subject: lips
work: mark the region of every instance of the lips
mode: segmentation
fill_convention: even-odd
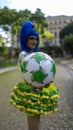
[[[33,46],[36,46],[36,44],[34,43],[30,44]]]

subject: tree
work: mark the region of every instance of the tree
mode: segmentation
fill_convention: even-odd
[[[27,9],[23,10],[21,10],[19,11],[17,16],[17,20],[20,26],[21,25],[24,24],[22,23],[30,19],[31,15],[31,11],[30,11]]]
[[[0,7],[0,25],[10,25],[15,21],[17,17],[16,18],[17,12],[15,9],[9,9],[8,7],[5,7],[1,9]]]
[[[23,23],[24,22],[30,19],[31,15],[31,11],[30,11],[26,9],[26,10],[21,11],[23,10],[21,10],[17,13],[15,21],[12,23],[11,28],[12,39],[12,43],[16,42],[14,41],[14,37],[16,36],[16,40],[17,46],[18,44],[19,39],[18,41],[19,37],[19,32],[21,27]]]
[[[73,22],[70,23],[61,30],[59,36],[61,40],[61,42],[63,38],[71,33],[73,34]]]
[[[62,46],[66,52],[71,54],[73,57],[73,34],[69,34],[68,36],[65,36],[62,42]]]
[[[47,38],[51,40],[51,39],[55,38],[54,34],[50,33],[52,32],[44,31],[43,35],[42,36],[43,38]]]
[[[48,25],[46,21],[46,19],[44,15],[41,11],[42,10],[38,9],[34,12],[36,13],[31,13],[31,11],[26,9],[27,10],[21,10],[18,12],[14,9],[8,9],[8,7],[5,7],[1,9],[0,7],[0,27],[7,33],[5,34],[10,33],[12,37],[11,39],[13,40],[11,41],[12,47],[15,42],[16,41],[13,39],[17,39],[16,42],[16,43],[18,42],[19,32],[21,27],[23,23],[24,22],[28,20],[30,20],[34,22],[35,24],[35,29],[40,33],[38,34],[43,34],[45,29],[49,26]]]
[[[8,7],[4,7],[4,8],[0,9],[0,15],[1,17],[0,17],[0,26],[4,30],[5,33],[8,34],[8,33],[11,33],[12,35],[13,31],[12,32],[14,26],[13,25],[14,25],[17,19],[17,15],[18,14],[17,11],[15,9],[9,9]],[[13,37],[12,37],[13,40]],[[12,36],[13,36],[13,35]],[[12,42],[11,42],[12,43]],[[13,45],[13,44],[12,45]]]
[[[4,37],[3,39],[2,35],[0,35],[0,47],[3,47],[4,45]]]
[[[43,34],[46,27],[47,29],[48,25],[48,22],[47,24],[46,19],[44,15],[38,7],[35,12],[36,13],[32,13],[30,20],[34,22],[35,23],[35,27],[39,33],[39,34]]]

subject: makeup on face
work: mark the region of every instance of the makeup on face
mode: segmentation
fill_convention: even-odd
[[[34,40],[38,41],[38,38],[34,36],[29,36],[28,39],[30,40]]]
[[[28,39],[27,44],[29,48],[34,49],[35,48],[38,41],[38,38],[35,36],[29,36]]]

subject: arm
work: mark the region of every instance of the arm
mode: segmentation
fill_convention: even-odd
[[[24,59],[28,54],[27,52],[23,51],[19,54],[18,62],[18,66],[20,71],[21,71],[20,67],[21,69],[21,65]]]

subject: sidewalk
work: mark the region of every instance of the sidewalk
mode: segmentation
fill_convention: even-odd
[[[15,67],[12,67],[0,68],[0,74],[5,72],[12,71],[18,69],[18,66],[13,66]],[[68,66],[72,71],[73,69],[73,59],[69,61],[62,61],[60,64]]]
[[[12,71],[18,69],[18,66],[13,66],[15,67],[12,67],[0,68],[0,74],[5,72]]]

